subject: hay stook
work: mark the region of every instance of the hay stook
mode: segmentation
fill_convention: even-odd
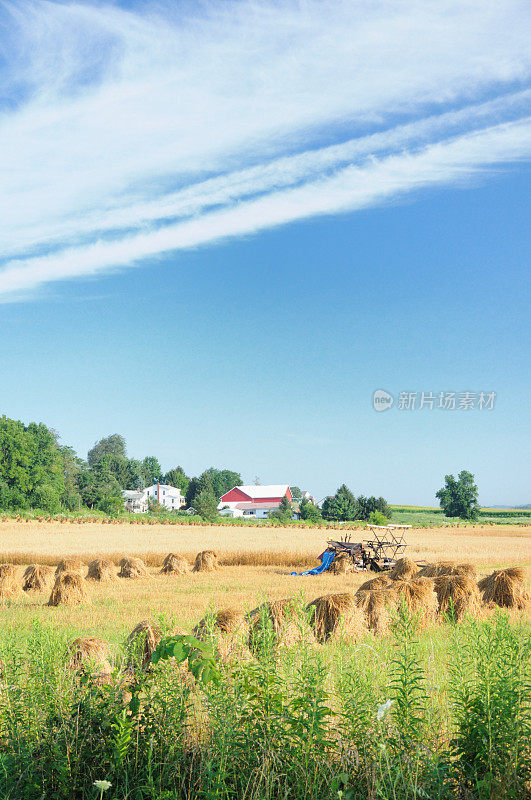
[[[196,626],[193,631],[193,635],[198,639],[214,646],[223,661],[234,658],[241,662],[250,660],[251,655],[247,647],[249,632],[247,620],[243,614],[232,609],[223,609],[215,613],[205,616]]]
[[[57,576],[62,572],[78,572],[81,574],[83,574],[85,566],[81,559],[74,557],[65,558],[59,561],[55,571],[55,576]]]
[[[341,552],[337,554],[328,571],[335,575],[339,575],[351,572],[354,570],[354,562],[348,553],[344,552]]]
[[[441,575],[433,579],[435,591],[437,595],[439,607],[439,614],[449,616],[459,620],[463,619],[466,614],[476,615],[480,609],[480,594],[477,585],[473,579],[466,575]]]
[[[113,580],[117,577],[115,564],[111,561],[103,558],[99,558],[90,562],[88,566],[87,579],[101,582],[105,582]]]
[[[109,659],[109,646],[104,640],[94,637],[77,638],[69,645],[68,652],[69,659],[67,663],[67,668],[71,671],[83,676],[90,677],[95,684],[106,684],[110,683],[112,672],[112,668]]]
[[[388,571],[380,574],[376,577],[366,581],[358,588],[357,592],[363,591],[381,589],[386,588],[392,581]]]
[[[27,567],[23,575],[23,582],[22,589],[27,592],[38,591],[45,591],[49,586],[53,572],[53,568],[48,566],[33,564]]]
[[[6,563],[0,565],[0,598],[10,599],[17,596],[21,591],[18,578],[18,571],[14,564]]]
[[[390,592],[384,589],[376,589],[358,590],[355,596],[355,602],[358,609],[363,613],[368,629],[376,634],[389,634],[391,615],[398,605],[398,597],[396,593]]]
[[[275,646],[282,647],[299,646],[305,644],[316,645],[315,637],[311,626],[301,613],[300,604],[295,598],[289,598],[267,602],[252,610],[247,616],[249,624],[249,647],[254,653],[269,642]]]
[[[514,608],[520,610],[525,610],[529,603],[529,596],[526,591],[525,586],[525,573],[523,569],[519,567],[513,567],[507,569],[497,570],[479,581],[478,588],[482,595],[482,600],[485,605],[495,605],[506,608]]]
[[[438,612],[439,604],[433,581],[427,578],[420,578],[416,577],[411,580],[399,579],[393,581],[384,591],[395,595],[397,607],[403,602],[407,610],[410,614],[417,617],[420,626],[424,626],[434,621]]]
[[[120,562],[120,566],[119,577],[129,579],[139,579],[150,576],[148,570],[142,559],[134,557],[123,557]]]
[[[87,600],[87,596],[84,577],[78,572],[61,571],[56,577],[48,603],[49,606],[70,605],[75,605],[83,602]]]
[[[182,575],[190,572],[190,566],[187,560],[182,556],[171,553],[164,558],[161,570],[161,574]]]
[[[441,561],[428,564],[421,568],[416,577],[434,578],[446,575],[465,575],[476,580],[476,569],[471,563],[459,563],[448,561]]]
[[[195,560],[195,564],[193,570],[194,572],[207,571],[205,572],[213,571],[218,568],[218,558],[216,553],[211,550],[206,550],[198,553]]]
[[[349,593],[337,593],[316,598],[306,606],[306,610],[311,616],[311,621],[317,641],[324,643],[332,636],[336,636],[342,640],[355,641],[366,635],[368,630],[363,613],[356,605],[355,596]]]
[[[135,626],[128,638],[127,643],[128,656],[126,664],[126,669],[131,672],[140,667],[144,671],[150,667],[151,663],[151,657],[162,638],[162,634],[159,626],[148,620],[143,620]]]
[[[416,563],[406,557],[403,557],[396,561],[394,566],[389,573],[389,577],[391,580],[404,579],[409,580],[415,576],[420,571]]]
[[[234,634],[241,630],[245,625],[245,617],[242,613],[229,609],[223,609],[213,614],[203,617],[193,630],[193,634],[196,638],[201,639],[213,632],[217,631],[224,634]]]

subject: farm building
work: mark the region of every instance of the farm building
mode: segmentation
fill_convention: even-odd
[[[178,488],[167,484],[156,483],[146,489],[148,499],[151,498],[160,504],[170,510],[179,510],[185,503],[185,499]]]
[[[133,491],[123,491],[122,494],[126,510],[136,513],[143,513],[148,510],[149,500],[155,501],[169,510],[179,510],[185,503],[185,499],[178,488],[172,486],[167,484],[156,483],[146,489]]]
[[[128,490],[122,491],[122,496],[124,503],[125,510],[134,513],[145,513],[148,509],[148,501],[146,491],[137,489],[138,490]]]
[[[283,498],[286,497],[291,503],[292,495],[288,484],[280,485],[247,485],[234,487],[221,497],[217,508],[222,515],[237,517],[248,517],[267,518],[270,512],[278,509]]]

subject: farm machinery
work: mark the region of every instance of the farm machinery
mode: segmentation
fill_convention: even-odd
[[[321,574],[330,568],[337,557],[350,559],[355,569],[379,572],[391,569],[395,564],[397,559],[404,556],[407,545],[404,539],[405,530],[409,529],[411,525],[396,525],[390,524],[386,526],[368,525],[373,537],[359,542],[353,542],[349,533],[344,540],[333,540],[329,537],[327,541],[327,547],[320,556],[321,564],[313,569],[300,573],[292,573],[290,574],[312,575]]]
[[[345,551],[352,560],[357,568],[378,572],[390,569],[395,565],[397,559],[404,556],[407,545],[404,539],[404,531],[410,528],[410,525],[391,525],[384,526],[369,525],[373,537],[360,543],[351,542],[351,533],[342,542],[329,539],[327,549],[337,554]]]

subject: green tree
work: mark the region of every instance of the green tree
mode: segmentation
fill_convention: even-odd
[[[190,479],[186,492],[185,497],[187,507],[194,506],[194,501],[196,496],[200,491],[200,478],[195,476]]]
[[[186,474],[184,470],[181,466],[178,466],[169,470],[164,477],[164,482],[181,490],[181,494],[186,495],[190,479]]]
[[[384,515],[389,521],[392,517],[392,512],[391,508],[387,502],[384,498],[380,496],[381,497],[377,498],[375,511],[377,511]]]
[[[373,496],[367,498],[361,495],[356,500],[356,519],[368,521],[373,513],[377,512],[388,519],[391,517],[391,509],[383,497],[377,498]]]
[[[37,508],[45,511],[51,514],[57,513],[61,507],[61,503],[59,495],[55,488],[53,486],[46,484],[41,484],[34,489],[33,496],[33,505]]]
[[[214,520],[217,516],[217,509],[218,499],[213,489],[208,471],[203,474],[199,480],[198,490],[194,497],[192,505],[196,512],[205,520]]]
[[[11,490],[6,481],[0,481],[0,509],[11,509],[12,497]]]
[[[283,522],[286,522],[292,519],[293,513],[292,505],[285,495],[281,500],[279,508],[270,513],[269,516],[270,518],[277,519]]]
[[[205,484],[211,489],[216,499],[216,506],[219,501],[220,497],[235,486],[242,484],[242,479],[240,474],[229,470],[219,470],[211,466],[198,477],[194,477],[190,479],[186,490],[186,505],[196,507],[196,497],[203,489]]]
[[[357,508],[356,499],[348,487],[343,483],[338,489],[334,496],[326,498],[323,504],[322,515],[324,519],[332,521],[347,521],[356,519]]]
[[[319,522],[322,518],[321,512],[320,508],[312,503],[305,497],[300,504],[300,515],[301,519],[306,520],[312,522]]]
[[[302,492],[299,486],[291,486],[290,489],[292,495],[292,499],[295,500],[301,500],[302,498]]]
[[[17,489],[24,498],[29,494],[34,486],[31,475],[32,454],[32,444],[25,434],[25,429],[22,422],[13,420],[4,415],[0,420],[0,479],[11,489]]]
[[[124,472],[125,478],[125,482],[122,484],[124,489],[134,490],[137,489],[144,489],[146,485],[145,474],[143,464],[139,460],[133,459],[128,459]]]
[[[128,488],[130,475],[129,468],[129,459],[111,454],[106,454],[91,468],[97,470],[102,470],[109,473],[114,477],[121,488]]]
[[[226,469],[217,469],[213,467],[210,467],[202,473],[202,477],[208,475],[212,486],[213,491],[218,500],[224,494],[234,487],[243,483],[241,475],[239,473]]]
[[[368,520],[369,523],[378,526],[386,526],[389,520],[381,511],[375,510],[370,513]]]
[[[0,509],[19,509],[27,507],[27,498],[15,487],[11,487],[4,481],[0,481]]]
[[[162,470],[159,462],[157,458],[153,456],[147,456],[143,459],[142,463],[146,485],[149,486],[162,480]]]
[[[101,499],[98,504],[98,509],[111,516],[117,516],[124,511],[124,505],[122,497],[109,494]]]
[[[453,475],[445,475],[445,486],[436,493],[436,497],[439,499],[441,508],[443,509],[447,517],[458,517],[462,519],[477,519],[479,513],[478,496],[478,488],[474,481],[474,476],[466,470],[463,470],[459,473],[457,481]]]
[[[78,483],[80,492],[84,505],[93,508],[99,507],[102,501],[108,497],[121,497],[121,487],[115,477],[106,466],[105,458],[101,462],[91,469],[85,467],[80,473],[78,479]]]
[[[82,461],[77,456],[73,448],[66,446],[59,446],[59,449],[62,461],[62,466],[64,481],[64,489],[61,498],[61,503],[70,511],[78,510],[82,502],[78,481],[82,466]]]
[[[9,503],[9,507],[18,508],[40,504],[44,495],[36,493],[38,488],[44,486],[49,487],[56,497],[60,498],[65,490],[65,479],[62,456],[55,432],[41,423],[29,423],[26,427],[22,422],[13,420],[3,416],[0,420],[0,481],[4,486],[2,493],[2,503]],[[51,506],[55,504],[48,491]]]
[[[42,423],[32,423],[24,429],[30,445],[31,459],[31,473],[32,492],[34,493],[38,486],[45,485],[52,487],[59,496],[64,490],[63,462],[59,447],[57,434]]]
[[[94,467],[104,456],[108,455],[123,459],[127,458],[125,438],[118,434],[114,434],[101,439],[89,450],[87,460],[90,467]]]

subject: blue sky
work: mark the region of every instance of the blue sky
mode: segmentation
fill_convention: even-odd
[[[122,432],[132,455],[157,454],[166,469],[179,463],[192,474],[210,465],[238,469],[247,481],[298,483],[321,497],[345,481],[356,492],[383,495],[393,502],[432,503],[445,473],[467,468],[476,474],[482,503],[528,503],[529,496],[529,155],[531,151],[528,80],[531,68],[523,2],[448,3],[251,3],[143,5],[128,9],[117,4],[20,3],[3,5],[0,149],[6,181],[1,195],[0,325],[2,339],[3,413],[25,420],[44,420],[82,454],[103,434]],[[494,410],[372,410],[373,390],[400,392],[497,392]]]

